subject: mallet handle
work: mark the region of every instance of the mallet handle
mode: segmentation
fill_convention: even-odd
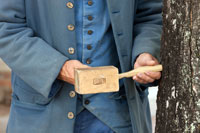
[[[157,65],[155,66],[148,66],[140,67],[136,69],[132,70],[131,71],[119,74],[119,79],[127,77],[125,78],[127,78],[137,75],[138,73],[153,72],[158,72],[162,71],[162,65]]]

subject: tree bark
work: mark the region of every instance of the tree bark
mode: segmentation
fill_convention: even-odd
[[[163,70],[157,98],[156,130],[155,128],[156,133],[200,133],[200,0],[164,0],[163,7],[163,30],[161,52],[161,62],[163,66]]]

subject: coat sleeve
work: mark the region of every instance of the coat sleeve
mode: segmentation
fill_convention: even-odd
[[[132,56],[132,63],[134,63],[138,55],[142,53],[149,53],[155,57],[159,60],[160,52],[160,44],[162,28],[162,0],[137,0],[136,5],[136,12],[134,24],[134,30],[133,32],[134,36],[134,40]]]
[[[0,0],[0,56],[11,69],[15,73],[23,80],[29,85],[44,96],[48,98],[51,91],[51,87],[53,84],[64,62],[69,59],[53,48],[46,42],[41,38],[35,36],[33,30],[27,26],[26,22],[25,9],[24,5],[26,1],[22,0]]]
[[[159,60],[160,60],[160,44],[162,29],[162,0],[137,0],[135,20],[134,23],[134,30],[133,32],[134,36],[134,40],[132,56],[132,61],[134,67],[134,65],[135,61],[138,56],[143,53],[149,53]],[[138,90],[142,91],[151,86],[156,86],[158,83],[158,81],[155,81],[155,82],[147,84],[142,84],[136,83],[136,84],[140,89]]]

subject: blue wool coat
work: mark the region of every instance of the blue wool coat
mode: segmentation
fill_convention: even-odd
[[[12,70],[12,86],[13,90],[10,116],[7,133],[56,133],[73,133],[75,118],[70,119],[67,117],[72,117],[71,112],[75,114],[76,110],[76,96],[73,98],[69,97],[70,91],[75,90],[73,86],[56,79],[59,72],[65,61],[73,59],[77,59],[76,46],[76,40],[75,31],[71,31],[66,28],[70,24],[75,24],[74,15],[74,8],[69,8],[65,5],[69,0],[0,0],[0,56],[8,65]],[[128,71],[133,68],[133,63],[138,55],[145,52],[151,53],[155,57],[159,58],[161,26],[161,14],[162,0],[106,0],[108,7],[114,36],[122,72]],[[124,79],[126,95],[132,124],[132,129],[134,133],[146,133],[151,132],[151,120],[146,90],[142,92],[141,88],[136,88],[134,81],[130,78]],[[108,103],[97,103],[95,106],[102,107]],[[74,48],[75,54],[70,54],[70,48]],[[104,116],[109,118],[108,113],[104,111]],[[73,3],[74,0],[69,1]]]

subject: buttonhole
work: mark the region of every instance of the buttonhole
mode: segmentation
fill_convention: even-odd
[[[118,36],[122,36],[124,34],[122,33],[117,33]]]
[[[111,13],[115,14],[121,12],[119,11],[114,11]]]
[[[123,57],[127,57],[129,55],[125,54],[122,54]]]

